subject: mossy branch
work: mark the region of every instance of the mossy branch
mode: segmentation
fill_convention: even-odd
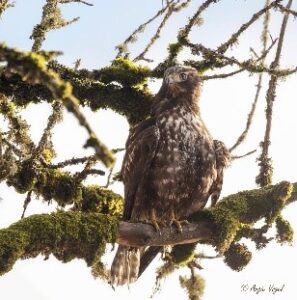
[[[214,208],[201,211],[190,217],[191,224],[183,226],[183,232],[178,232],[177,228],[166,227],[161,229],[161,234],[155,231],[152,226],[145,224],[121,222],[118,233],[117,242],[121,244],[141,247],[145,245],[154,246],[184,244],[200,241],[206,242],[214,246],[221,252],[225,252],[236,237],[236,235],[241,228],[241,224],[253,224],[262,218],[266,218],[266,222],[270,223],[274,222],[286,204],[296,200],[297,182],[293,185],[288,182],[283,182],[269,187],[245,191],[223,198]]]
[[[59,3],[80,2],[78,1],[69,1],[65,2],[57,0],[47,0],[45,5],[43,7],[43,11],[42,15],[41,22],[34,27],[32,34],[30,38],[34,40],[32,47],[32,51],[36,52],[40,50],[43,42],[46,38],[46,33],[52,30],[62,28],[71,24],[79,20],[79,17],[75,18],[70,21],[65,21],[62,16],[60,8],[58,7]]]
[[[174,228],[168,227],[161,228],[161,232],[156,232],[151,225],[139,223],[118,222],[118,216],[114,216],[91,212],[62,212],[47,214],[34,215],[16,222],[9,227],[0,231],[0,273],[4,274],[10,270],[17,259],[34,257],[39,254],[48,255],[52,253],[59,259],[66,262],[76,257],[85,259],[90,266],[97,261],[104,252],[106,243],[117,243],[134,246],[154,246],[180,244],[199,242],[207,243],[215,247],[220,252],[227,254],[226,260],[231,267],[235,265],[237,269],[241,268],[237,261],[249,262],[250,254],[245,247],[234,243],[238,241],[242,224],[252,224],[264,217],[269,225],[276,220],[278,228],[277,239],[283,243],[289,235],[293,234],[289,223],[281,218],[280,214],[285,205],[297,200],[297,183],[282,182],[273,186],[253,190],[245,191],[226,197],[219,202],[216,207],[198,212],[190,218],[191,223],[184,226],[181,233]],[[249,259],[241,258],[247,252]],[[231,260],[235,256],[236,262]]]
[[[72,114],[76,117],[80,124],[82,126],[86,129],[90,137],[87,146],[92,146],[100,159],[107,167],[113,165],[115,160],[111,152],[97,137],[79,108],[79,100],[72,94],[72,87],[70,83],[65,81],[55,72],[52,69],[48,68],[46,60],[48,55],[47,54],[43,55],[31,52],[20,52],[14,49],[11,49],[0,43],[0,61],[7,63],[4,73],[5,72],[6,77],[16,76],[20,76],[21,81],[26,82],[32,85],[37,85],[35,84],[46,86],[54,99],[59,99]]]
[[[105,251],[106,242],[110,243],[115,241],[115,234],[117,226],[117,218],[96,213],[66,212],[56,212],[58,213],[34,215],[16,222],[7,228],[0,230],[0,276],[10,271],[17,260],[22,259],[35,257],[40,254],[47,256],[52,254],[58,259],[64,262],[68,262],[75,258],[80,258],[85,260],[89,266],[98,262]]]
[[[97,185],[85,185],[81,183],[81,174],[73,175],[69,172],[56,169],[51,169],[45,168],[33,161],[27,160],[16,166],[14,172],[7,179],[7,184],[14,187],[18,193],[26,193],[32,191],[46,201],[55,201],[60,207],[64,207],[67,205],[73,205],[73,209],[85,212],[101,212],[107,214],[120,216],[123,206],[123,200],[120,195]]]

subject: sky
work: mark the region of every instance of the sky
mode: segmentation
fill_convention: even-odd
[[[77,4],[64,5],[62,11],[66,19],[81,17],[79,21],[63,29],[50,32],[43,46],[44,50],[62,50],[64,55],[58,58],[64,64],[72,66],[79,57],[84,68],[95,69],[108,65],[116,55],[115,46],[121,43],[137,26],[145,21],[161,8],[162,0],[127,0],[93,1],[94,7]],[[78,259],[64,265],[53,257],[46,261],[40,256],[34,259],[19,261],[15,264],[13,270],[0,278],[1,299],[43,300],[82,299],[94,300],[99,298],[114,299],[149,299],[152,293],[154,282],[154,271],[160,261],[157,259],[134,286],[113,290],[106,284],[93,278],[85,263]],[[288,270],[297,270],[296,244],[281,246],[272,242],[265,250],[257,251],[249,244],[254,256],[251,262],[241,273],[233,272],[220,260],[201,261],[204,268],[200,273],[206,280],[205,300],[216,300],[222,298],[249,300],[296,299],[297,293],[294,277],[288,275]],[[202,117],[214,138],[224,141],[227,146],[231,147],[243,129],[254,96],[257,77],[249,74],[240,74],[232,79],[205,81],[201,98],[201,111]],[[273,183],[285,180],[296,182],[297,142],[295,138],[297,125],[296,112],[296,76],[291,76],[287,80],[279,82],[273,122],[271,152],[275,169]],[[203,26],[193,30],[192,37],[194,41],[205,43],[208,47],[215,47],[225,40],[238,28],[241,23],[247,21],[263,5],[264,1],[224,0],[218,3],[205,13]],[[44,0],[15,0],[15,7],[6,11],[0,21],[0,41],[22,50],[30,50],[33,41],[29,39],[33,28],[40,20]],[[83,110],[101,140],[111,148],[122,148],[128,135],[128,124],[124,118],[110,111],[91,112],[88,108]],[[56,127],[53,141],[58,154],[56,161],[92,153],[81,150],[87,135],[71,114],[65,113],[65,121]],[[246,189],[256,188],[255,177],[258,172],[256,154],[240,160],[236,160],[226,172],[222,196]],[[162,33],[162,38],[148,54],[157,63],[163,59],[166,54],[166,44],[175,41],[176,31],[182,27],[201,2],[197,0],[182,13],[174,16]],[[21,216],[24,197],[2,183],[0,189],[0,224],[3,228],[18,220]],[[263,137],[265,125],[264,113],[265,107],[265,93],[269,77],[265,76],[260,100],[252,127],[246,142],[237,150],[236,154],[243,154],[256,148]],[[39,105],[30,105],[21,115],[27,119],[31,126],[33,140],[38,142],[50,111],[49,106],[44,103]],[[262,24],[260,20],[240,38],[240,47],[233,49],[230,53],[243,59],[249,57],[249,47],[260,50],[259,41]],[[177,299],[187,299],[185,292],[179,287],[178,278],[179,274],[188,274],[188,270],[181,270],[165,280],[162,291],[153,297],[157,300],[172,298]],[[281,60],[284,67],[294,67],[297,46],[295,22],[291,19],[286,37],[284,50]],[[132,58],[140,53],[153,33],[157,23],[153,23],[139,38],[138,42],[131,46]],[[49,206],[36,198],[29,206],[25,216],[37,213],[55,211],[55,205]],[[284,216],[297,228],[296,215],[297,207],[294,203],[284,211]],[[272,18],[271,35],[277,38],[280,22],[280,14],[276,12]],[[242,287],[262,287],[266,290],[258,294],[252,291],[243,291]],[[281,287],[285,285],[283,291],[274,295],[268,291],[270,285]],[[107,178],[93,177],[88,183],[104,184]],[[116,192],[123,193],[123,187],[118,183],[111,187]],[[209,254],[215,254],[211,248],[198,246],[198,250],[202,250]],[[108,252],[104,260],[110,265],[114,253]],[[152,90],[157,91],[160,85],[159,81],[151,84]],[[120,168],[123,153],[119,153],[116,168]],[[5,127],[5,122],[0,118],[0,124]],[[181,58],[190,56],[186,51]]]

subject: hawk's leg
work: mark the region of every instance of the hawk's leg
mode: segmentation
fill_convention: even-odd
[[[149,216],[145,218],[139,220],[141,221],[141,222],[152,225],[156,231],[156,232],[160,232],[160,227],[165,227],[166,225],[166,223],[162,220],[157,218],[156,216],[156,212],[154,208],[153,208],[149,210]]]
[[[176,226],[179,233],[183,232],[182,231],[182,225],[186,225],[190,223],[186,220],[178,220],[176,217],[175,213],[173,209],[171,209],[170,212],[170,217],[169,226],[175,225]]]

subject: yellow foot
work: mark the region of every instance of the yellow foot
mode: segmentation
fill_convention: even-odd
[[[187,225],[190,223],[186,220],[178,220],[175,215],[174,211],[172,209],[171,214],[171,218],[169,222],[169,226],[175,225],[179,233],[182,233],[183,229],[182,228],[183,225]]]
[[[160,227],[165,227],[166,225],[166,224],[163,220],[157,219],[156,214],[154,209],[151,209],[149,214],[149,218],[145,218],[141,220],[141,222],[152,225],[154,227],[155,231],[161,233]]]

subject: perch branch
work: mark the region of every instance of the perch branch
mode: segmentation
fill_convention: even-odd
[[[5,229],[0,229],[0,275],[10,271],[17,259],[34,257],[40,254],[48,255],[52,253],[59,259],[66,262],[74,258],[84,258],[90,266],[95,261],[104,253],[106,243],[112,243],[117,242],[124,245],[139,246],[154,246],[192,243],[196,241],[203,241],[216,247],[219,252],[223,252],[227,250],[241,228],[241,224],[252,224],[263,218],[272,218],[276,219],[285,205],[297,200],[297,183],[291,184],[287,182],[282,182],[274,186],[241,192],[224,198],[213,209],[200,211],[189,218],[190,224],[184,226],[181,234],[174,228],[161,227],[161,232],[156,232],[150,224],[118,222],[118,217],[105,215],[99,213],[63,212],[35,215],[22,219]]]

